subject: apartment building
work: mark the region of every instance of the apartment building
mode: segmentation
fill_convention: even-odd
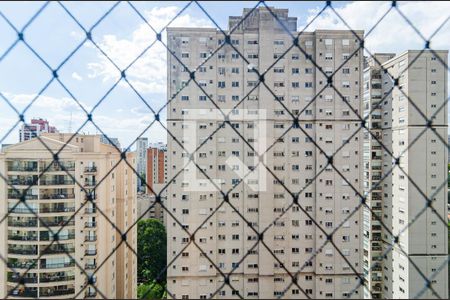
[[[136,153],[137,165],[136,170],[139,175],[140,176],[142,176],[142,178],[146,178],[146,170],[147,162],[146,164],[147,156],[146,150],[148,146],[148,138],[143,137],[145,138],[138,138],[136,142]],[[144,191],[146,190],[145,186],[140,177],[139,177],[137,179],[137,190],[140,191]]]
[[[146,184],[147,182],[146,190],[148,194],[158,193],[160,191],[154,186],[159,184],[163,184],[167,182],[167,145],[154,145],[147,148],[146,169]]]
[[[362,134],[357,114],[361,112],[363,54],[353,32],[341,30],[319,30],[301,33],[297,41],[302,50],[292,46],[293,40],[265,7],[259,7],[244,19],[251,9],[244,9],[243,15],[229,17],[228,39],[216,28],[168,28],[168,47],[178,58],[168,53],[168,95],[175,98],[169,103],[167,126],[175,138],[168,139],[168,178],[174,178],[168,189],[167,202],[169,211],[182,225],[167,215],[168,261],[179,255],[167,270],[168,290],[177,298],[235,298],[239,295],[246,298],[338,298],[347,297],[358,285],[362,276],[362,210],[352,213],[361,201],[355,190],[362,191]],[[297,35],[297,18],[288,15],[288,10],[271,8],[292,35]],[[350,295],[354,298],[363,298],[363,290],[360,286]],[[264,74],[264,84],[258,84],[257,69]],[[244,177],[248,169],[257,172],[259,177]],[[327,76],[333,75],[334,89],[328,85]],[[250,145],[263,144],[267,147],[257,150]],[[336,248],[326,240],[332,234]],[[225,110],[229,116],[227,124],[223,124]],[[262,160],[270,172],[257,163]],[[214,52],[225,40],[230,42]],[[289,274],[296,275],[295,285]],[[354,31],[360,38],[364,31]],[[225,280],[223,274],[231,273],[230,277]],[[290,205],[294,200],[302,206]],[[196,244],[189,243],[192,237]],[[299,122],[292,122],[298,116]]]
[[[40,136],[43,143],[36,138],[4,148],[0,154],[0,173],[9,180],[0,180],[0,216],[4,221],[0,223],[0,235],[5,242],[0,244],[0,255],[7,260],[7,264],[0,260],[0,298],[19,298],[30,297],[37,298],[136,298],[136,257],[122,245],[113,253],[122,239],[113,226],[124,232],[136,220],[136,179],[132,169],[122,162],[109,174],[110,169],[120,160],[120,155],[113,146],[100,143],[100,135],[77,135],[70,140],[72,134],[46,133]],[[128,232],[127,241],[133,248],[137,245],[135,227]],[[126,159],[133,165],[137,162],[134,153],[126,153]],[[55,153],[61,149],[58,155],[60,164],[53,162],[53,156],[47,148]]]
[[[33,118],[30,123],[24,123],[19,130],[19,142],[22,142],[33,138],[38,136],[42,133],[55,133],[59,131],[54,126],[50,126],[48,121],[40,118]]]
[[[377,54],[369,61],[364,73],[364,116],[368,117],[367,122],[372,134],[366,132],[364,138],[364,189],[367,194],[367,203],[370,209],[364,209],[364,270],[367,286],[364,291],[364,298],[448,298],[448,275],[447,264],[448,246],[447,225],[441,221],[447,219],[447,168],[448,156],[446,144],[448,121],[447,112],[447,70],[441,61],[448,61],[448,51],[425,51],[409,50],[399,55],[389,54]],[[435,212],[427,206],[427,198],[432,201]],[[432,289],[428,289],[425,278],[429,279]],[[392,157],[399,158],[398,162]],[[433,122],[428,124],[427,119]]]

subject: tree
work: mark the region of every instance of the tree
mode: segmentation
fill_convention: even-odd
[[[162,285],[165,285],[166,272],[161,272],[166,268],[167,254],[166,232],[164,225],[159,220],[153,219],[139,220],[137,229],[138,237],[137,243],[138,265],[138,282],[149,284],[147,283],[158,282]],[[155,286],[159,286],[157,283]]]
[[[153,282],[149,283],[145,283],[138,285],[137,294],[138,298],[141,299],[162,299],[166,298],[165,288],[159,284],[154,283],[156,282]]]

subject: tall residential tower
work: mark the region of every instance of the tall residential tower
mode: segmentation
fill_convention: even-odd
[[[178,298],[238,298],[237,293],[246,298],[272,298],[280,296],[287,298],[340,298],[348,296],[358,283],[362,274],[362,213],[351,213],[361,202],[355,191],[362,191],[362,132],[358,131],[361,123],[355,113],[361,112],[363,54],[355,34],[362,38],[364,31],[322,30],[302,33],[298,39],[299,48],[291,47],[293,40],[290,34],[297,36],[297,18],[288,16],[288,9],[271,9],[290,32],[286,32],[266,7],[260,7],[251,12],[244,8],[244,16],[250,12],[250,17],[237,16],[229,18],[228,38],[215,28],[168,28],[168,47],[180,60],[168,53],[168,96],[176,98],[169,103],[167,125],[174,137],[168,140],[168,178],[175,177],[168,190],[168,208],[182,226],[168,215],[166,222],[168,237],[168,262],[182,252],[168,270],[168,290]],[[363,296],[362,288],[357,288],[351,296],[358,299]],[[254,69],[264,74],[264,83],[258,84],[258,76]],[[228,121],[224,126],[222,112],[230,113]],[[296,274],[298,286],[293,283],[288,273]],[[339,252],[326,238],[331,234]],[[253,169],[258,176],[242,176]],[[327,76],[333,75],[333,87],[328,84]],[[196,245],[190,242],[191,236],[184,230],[194,234]],[[233,271],[228,281],[221,275]],[[260,159],[269,168],[269,172],[259,163]],[[214,52],[225,40],[230,42]],[[300,122],[292,122],[297,115]],[[234,48],[246,58],[241,58]]]

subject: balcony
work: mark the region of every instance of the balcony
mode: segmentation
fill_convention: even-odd
[[[93,222],[85,222],[85,228],[94,228],[96,227],[96,223],[95,221]]]
[[[28,297],[37,298],[38,292],[37,294],[37,290],[25,289],[19,289],[21,288],[10,291],[10,295],[14,297]]]
[[[45,171],[46,173],[51,172],[70,171],[75,171],[75,163],[73,162],[64,162],[60,161],[59,163],[53,162],[49,167],[49,164],[42,164],[40,167],[40,172],[44,172]]]
[[[42,200],[59,199],[74,199],[75,197],[75,195],[73,194],[44,194],[40,196],[41,201]]]
[[[10,213],[21,214],[36,214],[38,212],[37,208],[32,207],[28,208],[21,208],[16,206],[15,208],[10,207],[8,209]]]
[[[29,165],[12,165],[8,164],[8,172],[38,172],[37,163],[37,161],[35,164]]]
[[[76,293],[74,288],[64,289],[59,289],[45,288],[41,288],[40,295],[40,297],[47,297],[64,295],[68,295]]]
[[[86,291],[85,296],[85,297],[89,298],[98,296],[97,295],[97,292],[95,291]]]
[[[92,214],[96,213],[96,208],[86,208],[85,211],[86,214]]]
[[[96,263],[86,263],[85,265],[85,269],[87,270],[91,270],[96,269],[97,265],[96,267]]]
[[[23,277],[17,274],[11,273],[10,274],[9,272],[7,281],[9,282],[16,283],[22,282],[26,284],[27,283],[36,283],[38,282],[38,278],[39,277],[35,276],[30,277],[29,274],[26,274],[25,277]]]
[[[97,250],[95,248],[94,250],[90,249],[86,249],[85,252],[85,256],[95,256],[97,254]]]
[[[41,179],[40,184],[41,185],[74,185],[75,183],[75,181],[71,179],[65,180],[47,180]]]
[[[37,225],[37,220],[27,221],[16,221],[8,220],[8,226],[13,227],[36,227]]]
[[[97,240],[97,236],[86,236],[85,238],[85,242],[95,242]]]
[[[8,236],[8,240],[21,241],[37,241],[37,235],[35,236],[27,236],[15,234],[11,234],[9,235]]]
[[[37,185],[38,183],[37,176],[35,180],[31,179],[10,179],[8,182],[8,184],[13,185],[23,185],[28,186]]]
[[[40,209],[40,213],[53,213],[70,212],[75,212],[75,207],[41,207]]]
[[[75,238],[75,234],[70,234],[66,235],[59,235],[58,238],[59,241],[66,240],[70,240]],[[48,234],[42,234],[40,237],[40,241],[53,241],[53,236]]]
[[[40,283],[56,282],[69,281],[75,280],[75,276],[63,276],[55,275],[41,274],[40,281],[39,279]]]
[[[37,267],[37,261],[8,261],[7,265],[9,268],[16,269],[36,269]]]
[[[9,248],[8,246],[8,254],[28,255],[37,255],[37,247],[33,248],[20,248],[16,246],[12,245],[11,244]]]
[[[372,251],[382,251],[382,247],[380,246],[372,246]]]
[[[48,221],[50,222],[42,221],[41,220],[42,226],[50,227],[61,226],[74,226],[75,224],[75,220],[56,220],[52,221]]]
[[[53,245],[48,248],[43,248],[45,249],[41,250],[40,255],[46,255],[59,254],[74,253],[75,251],[75,249],[71,247],[61,247],[61,245],[55,245],[60,247],[53,247]]]
[[[65,268],[74,267],[75,265],[75,263],[73,262],[67,262],[65,263],[44,264],[41,264],[40,267],[42,269],[54,269]]]
[[[90,167],[85,167],[84,169],[84,173],[96,173],[97,171],[97,167],[95,166],[88,166]]]
[[[96,186],[96,180],[85,180],[84,185],[84,187],[95,186]]]
[[[26,200],[37,200],[38,198],[38,196],[36,195],[26,194],[28,195],[23,195],[20,193],[9,193],[8,195],[8,199],[13,199],[15,200],[22,199],[22,197]]]

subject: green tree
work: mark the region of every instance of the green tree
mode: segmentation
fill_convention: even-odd
[[[138,237],[137,243],[138,265],[138,283],[151,283],[154,281],[159,281],[163,285],[165,285],[166,272],[160,273],[165,269],[167,260],[167,253],[166,233],[164,225],[159,220],[153,219],[139,220],[137,229]],[[157,283],[155,286],[159,286]]]
[[[137,294],[137,295],[139,299],[162,299],[166,298],[166,295],[165,288],[159,284],[155,283],[156,282],[152,282],[150,283],[145,283],[138,285]]]

